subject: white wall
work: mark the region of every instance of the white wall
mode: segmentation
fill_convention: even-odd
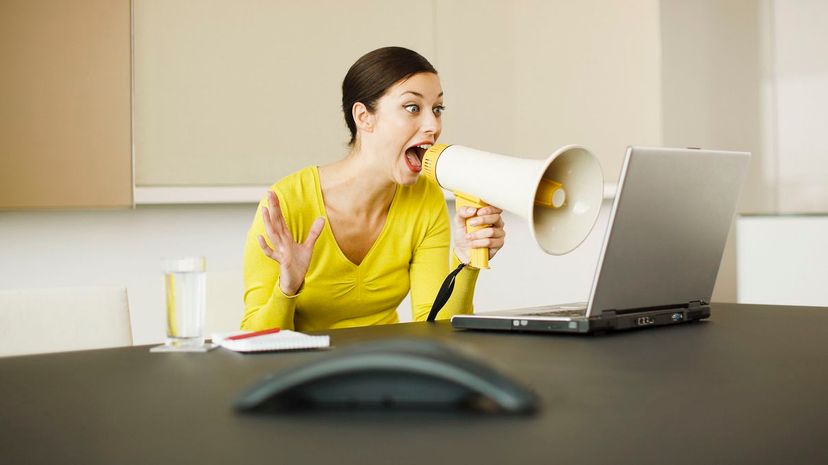
[[[777,157],[776,162],[776,173],[778,201],[778,213],[828,212],[828,98],[828,6],[828,2],[821,0],[779,0],[773,2],[773,48],[776,118],[775,136]]]
[[[767,55],[763,75],[763,96],[765,100],[764,157],[761,177],[754,177],[754,186],[765,190],[764,194],[755,190],[750,191],[747,200],[754,207],[746,211],[767,213],[760,216],[743,216],[738,221],[738,302],[750,303],[786,304],[828,306],[828,249],[825,244],[828,232],[828,166],[828,137],[825,130],[828,125],[828,28],[828,2],[820,0],[767,0],[762,2],[766,16]],[[762,204],[756,201],[769,195],[772,201]],[[792,213],[820,213],[824,215],[792,215]]]
[[[748,303],[795,305],[828,306],[828,247],[824,246],[828,233],[828,215],[800,216],[770,216],[742,216],[738,222],[738,266],[740,270],[738,284],[739,302]]]
[[[685,147],[689,146],[751,152],[752,156],[742,191],[738,212],[768,212],[774,205],[774,167],[769,148],[771,100],[767,87],[770,71],[770,37],[769,0],[661,0],[660,7],[662,53],[662,143],[667,146]],[[733,227],[726,246],[713,297],[714,301],[737,301],[737,274],[735,232]]]
[[[208,278],[208,330],[236,329],[243,313],[242,292],[242,246],[255,209],[253,204],[232,205],[143,206],[130,210],[68,212],[60,211],[25,212],[0,212],[0,288],[23,288],[103,285],[124,286],[128,288],[134,344],[148,344],[162,341],[164,336],[163,280],[159,261],[166,256],[201,255],[207,256]],[[586,300],[606,225],[609,202],[605,202],[598,224],[583,246],[571,254],[563,257],[547,256],[535,248],[525,225],[516,216],[506,215],[507,244],[492,262],[492,269],[480,275],[475,302],[478,311],[537,304]],[[410,305],[406,300],[400,308],[401,321],[410,320]]]
[[[208,317],[214,326],[227,327],[230,321],[240,321],[242,310],[240,290],[242,245],[256,205],[175,206],[141,207],[135,210],[81,211],[0,212],[0,286],[6,288],[51,287],[100,285],[124,286],[128,289],[134,344],[144,344],[161,341],[164,335],[163,282],[160,261],[164,256],[202,255],[207,256],[209,300]]]

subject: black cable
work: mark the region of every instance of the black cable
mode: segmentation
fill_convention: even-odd
[[[455,279],[457,275],[466,265],[461,263],[456,269],[449,273],[442,284],[440,289],[437,295],[427,318],[427,321],[434,322],[437,315],[449,299],[454,289]]]

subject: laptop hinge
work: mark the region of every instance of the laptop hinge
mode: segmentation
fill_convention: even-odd
[[[688,303],[687,312],[687,317],[691,319],[696,319],[709,317],[710,313],[709,302],[702,300],[696,300]]]
[[[703,306],[708,305],[708,303],[702,300],[693,300],[695,301],[690,301],[687,306],[688,310],[692,310],[697,309]]]
[[[601,318],[613,318],[621,314],[641,313],[645,312],[663,310],[667,310],[679,308],[687,308],[688,311],[695,310],[708,306],[710,304],[703,300],[694,300],[689,302],[686,304],[680,304],[646,307],[638,307],[623,309],[613,309],[603,310],[601,313]]]
[[[616,329],[617,324],[618,320],[616,317],[617,313],[616,309],[602,310],[600,317],[597,317],[597,320],[603,322],[600,329],[601,331],[608,330],[612,330]],[[592,317],[589,319],[593,319],[596,317]]]

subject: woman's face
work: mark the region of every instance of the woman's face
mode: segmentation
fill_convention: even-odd
[[[443,109],[443,93],[438,75],[431,73],[418,73],[394,85],[378,100],[374,116],[374,129],[371,134],[372,143],[378,148],[379,162],[386,167],[392,179],[398,184],[407,185],[416,183],[421,167],[422,158],[427,149],[437,141],[442,129],[441,116]]]

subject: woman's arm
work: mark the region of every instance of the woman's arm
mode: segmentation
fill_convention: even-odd
[[[445,202],[440,192],[439,203],[434,205],[435,212],[423,240],[415,248],[409,272],[410,276],[412,311],[412,318],[416,321],[425,321],[441,285],[449,271],[448,259],[450,240],[449,218]],[[447,319],[456,314],[473,313],[473,301],[474,291],[479,269],[466,267],[457,275],[453,293],[438,315],[438,319]],[[459,265],[459,260],[452,254],[451,265],[452,269]]]
[[[296,299],[301,289],[313,248],[324,224],[323,219],[317,219],[312,226],[305,243],[296,243],[293,239],[284,218],[285,207],[274,192],[269,192],[260,203],[257,214],[247,236],[244,250],[245,314],[241,325],[241,329],[256,330],[275,328],[293,329]],[[286,270],[293,275],[289,283],[281,279]]]

